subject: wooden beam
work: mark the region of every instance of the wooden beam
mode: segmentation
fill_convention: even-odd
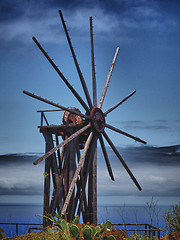
[[[64,82],[76,98],[87,112],[89,112],[89,108],[88,107],[81,97],[80,96],[72,86],[62,73],[59,69],[55,64],[51,58],[49,57],[47,53],[40,44],[35,37],[32,38],[33,40],[36,44],[47,59],[53,67]]]
[[[93,90],[93,105],[96,106],[97,106],[97,92],[96,81],[95,68],[94,53],[94,49],[93,34],[93,28],[92,21],[92,17],[90,17],[90,31],[91,47],[91,56],[92,70]]]
[[[83,114],[78,111],[76,111],[72,109],[65,107],[59,104],[53,102],[41,97],[36,95],[24,90],[23,93],[34,98],[46,103],[56,107],[62,109],[71,113],[82,117],[86,119],[89,119],[90,121],[90,116],[86,115]]]
[[[83,76],[75,54],[70,38],[68,32],[63,16],[62,11],[59,11],[60,16],[64,29],[67,39],[72,55],[74,60],[77,71],[83,88],[87,101],[89,105],[90,109],[92,109],[92,104],[91,99],[89,95],[88,89],[86,85],[86,83]]]
[[[140,142],[144,144],[146,144],[146,142],[139,138],[129,134],[123,131],[112,126],[108,124],[105,124],[106,127],[121,134],[133,139],[136,141]]]
[[[52,149],[44,155],[35,161],[33,164],[36,165],[48,157],[56,151],[61,147],[65,145],[78,136],[86,130],[91,126],[91,123],[87,124],[87,125],[76,132],[69,137],[58,145]]]
[[[92,159],[89,171],[89,175],[88,192],[88,219],[91,224],[93,224],[97,225],[97,136],[94,136],[95,140],[94,141],[91,149],[92,153]]]
[[[112,142],[108,136],[105,132],[104,130],[103,135],[109,144],[116,155],[121,162],[123,166],[133,181],[139,190],[140,192],[142,189],[134,176],[131,171],[128,167],[127,164],[126,164],[121,156]]]
[[[109,175],[110,175],[112,181],[114,181],[114,177],[111,167],[107,153],[103,139],[101,134],[99,134],[98,138],[99,136],[99,138],[103,153],[105,160]]]
[[[104,111],[104,116],[105,116],[116,108],[124,102],[133,95],[136,91],[135,89],[134,91],[122,100],[115,105],[105,112]]]
[[[112,63],[111,66],[108,76],[106,82],[102,95],[99,103],[98,108],[102,109],[102,107],[105,97],[109,83],[112,73],[115,63],[120,47],[119,49],[119,46],[116,50],[116,52]]]
[[[91,132],[89,135],[89,136],[85,144],[83,154],[82,152],[81,158],[79,162],[75,173],[68,192],[63,208],[61,213],[63,214],[61,215],[65,215],[66,210],[68,205],[71,198],[72,193],[73,193],[76,182],[79,174],[81,170],[83,161],[86,155],[88,150],[91,143],[92,137],[93,137],[93,133]]]

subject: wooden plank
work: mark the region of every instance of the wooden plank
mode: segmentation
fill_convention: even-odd
[[[54,192],[53,198],[51,204],[51,209],[52,213],[56,208],[56,206],[60,205],[61,209],[62,207],[62,205],[64,201],[62,200],[65,199],[64,193],[65,189],[66,187],[67,189],[67,183],[66,185],[64,181],[64,187],[63,184],[63,178],[65,182],[65,180],[66,176],[65,176],[68,165],[69,153],[68,148],[66,152],[66,153],[67,155],[63,158],[65,158],[63,166],[61,173],[59,177],[59,181],[57,187]],[[58,204],[58,198],[60,202]],[[60,193],[62,194],[63,192],[63,195],[60,195]]]
[[[83,202],[84,204],[85,213],[88,215],[88,208],[86,196],[86,192],[85,190],[87,182],[89,171],[92,160],[92,153],[91,148],[93,144],[94,138],[93,139],[89,149],[85,159],[83,167],[81,173],[81,189],[80,187],[79,192],[82,188],[82,191],[80,193],[79,200],[79,204],[77,214],[80,215],[81,210],[82,212]],[[86,218],[87,220],[87,217]]]
[[[91,150],[92,152],[92,160],[91,165],[89,170],[89,174],[88,191],[88,215],[89,221],[92,225],[93,224],[97,225],[97,136],[93,136],[95,137],[95,141],[94,142]]]
[[[43,210],[43,215],[45,215],[45,217],[48,213],[49,215],[50,209],[49,210],[50,194],[50,173],[51,163],[51,159],[47,158],[45,162],[45,168],[44,172],[48,174],[48,177],[44,178],[44,193]],[[47,137],[45,133],[43,135],[45,139],[45,151],[48,151],[48,142],[46,141]],[[47,227],[48,223],[46,219],[44,217],[43,219],[43,227]]]
[[[72,194],[74,190],[75,185],[79,174],[81,170],[83,161],[86,155],[88,150],[91,143],[92,137],[93,137],[93,133],[91,132],[89,135],[89,136],[85,144],[84,150],[81,156],[81,158],[79,162],[75,173],[69,190],[67,196],[61,213],[63,214],[61,215],[65,215],[66,210],[70,200]]]
[[[59,148],[57,151],[57,155],[59,166],[59,172],[61,169],[61,156]],[[55,134],[56,140],[56,146],[59,145],[59,141],[58,136],[59,135]]]
[[[55,190],[56,189],[58,185],[59,179],[58,169],[57,162],[55,154],[54,154],[50,156],[48,160],[50,162],[50,166],[52,173],[52,177],[54,188],[54,192]],[[46,143],[46,149],[47,151],[52,148],[54,147],[53,139],[51,134],[47,133],[44,136]],[[47,213],[51,214],[52,212],[52,208],[50,203],[49,212]],[[49,178],[48,180],[50,181],[50,173],[49,176],[46,178]],[[53,199],[53,194],[52,196],[51,203]]]
[[[68,182],[69,180],[68,186],[70,187],[72,181],[75,173],[76,167],[75,158],[76,160],[76,139],[73,139],[72,141],[68,143],[68,147],[70,152],[69,159],[69,177]],[[68,221],[72,221],[73,216],[74,200],[75,200],[74,197],[75,192],[74,190],[71,196],[67,210],[68,212],[68,216],[67,214]],[[69,188],[68,189],[69,191]]]

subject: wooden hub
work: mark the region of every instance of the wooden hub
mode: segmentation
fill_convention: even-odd
[[[105,118],[103,112],[98,108],[96,107],[92,109],[90,114],[92,123],[93,126],[96,131],[101,133],[102,132],[103,132],[105,125]]]

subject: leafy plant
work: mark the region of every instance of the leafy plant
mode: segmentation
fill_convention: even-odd
[[[159,239],[155,236],[148,236],[140,234],[134,233],[135,234],[131,234],[129,237],[122,239],[125,240],[130,240],[128,239],[135,240],[155,240]]]
[[[68,239],[66,240],[73,239],[77,239],[75,240],[81,239],[81,235],[86,240],[94,240],[98,239],[107,240],[115,240],[115,236],[106,234],[106,232],[110,232],[111,224],[109,220],[99,226],[94,227],[94,226],[88,223],[82,226],[82,225],[83,224],[79,225],[79,216],[76,216],[73,222],[67,223],[64,218],[63,220],[61,217],[60,212],[58,213],[54,213],[54,217],[38,215],[45,218],[49,221],[53,223],[53,226],[56,231],[56,236],[58,232],[61,239]],[[52,235],[54,232],[50,225],[47,229],[47,232]]]
[[[180,202],[179,204],[173,205],[169,210],[165,212],[164,218],[166,223],[167,229],[170,233],[173,232],[180,232]]]

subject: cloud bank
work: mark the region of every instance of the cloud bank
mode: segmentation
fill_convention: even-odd
[[[109,158],[111,163],[115,178],[115,182],[111,181],[106,168],[105,162],[100,151],[98,149],[98,196],[126,196],[149,197],[153,196],[158,197],[180,197],[180,191],[179,184],[180,178],[179,174],[180,160],[180,146],[170,146],[161,148],[149,147],[140,147],[118,148],[118,150],[140,184],[143,190],[139,192],[120,162],[109,148],[107,148]],[[35,195],[43,195],[43,179],[44,163],[35,166],[31,163],[37,159],[39,155],[28,155],[19,154],[14,155],[0,155],[0,195],[19,195],[23,196],[28,195],[34,196]]]

